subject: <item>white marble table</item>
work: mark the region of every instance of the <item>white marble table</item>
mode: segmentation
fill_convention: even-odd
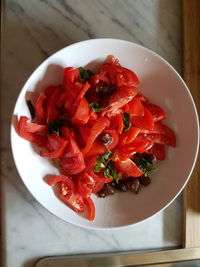
[[[57,255],[87,253],[98,252],[129,251],[141,249],[159,248],[179,246],[181,242],[181,198],[177,199],[164,211],[144,222],[125,230],[101,231],[86,230],[61,221],[46,210],[32,197],[23,184],[16,170],[11,154],[9,136],[10,119],[15,101],[25,81],[36,67],[47,57],[61,48],[75,42],[91,38],[110,37],[128,40],[141,44],[153,50],[165,58],[181,73],[180,1],[175,0],[58,0],[6,0],[5,6],[3,32],[3,67],[2,110],[1,114],[3,123],[1,131],[2,137],[1,143],[2,163],[2,193],[4,267],[31,266],[38,258],[50,255]]]

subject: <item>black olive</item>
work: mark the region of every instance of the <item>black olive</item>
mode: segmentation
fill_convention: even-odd
[[[96,88],[96,92],[99,97],[102,97],[111,95],[116,90],[116,86],[114,85],[110,86],[101,86]]]
[[[150,153],[143,153],[142,156],[143,158],[152,164],[154,164],[156,161],[156,156],[154,154]]]
[[[149,177],[141,176],[139,179],[140,184],[144,185],[142,186],[147,186],[151,183],[151,179]]]
[[[116,188],[120,191],[126,192],[128,189],[126,180],[119,180],[118,184],[116,184]]]
[[[103,188],[97,193],[99,197],[105,198],[105,197],[109,195],[113,195],[115,192],[114,188],[112,187],[110,183],[105,183],[107,184],[104,184]]]
[[[129,178],[131,179],[127,180],[127,184],[128,188],[131,192],[133,192],[137,194],[139,192],[140,184],[139,179],[135,178]]]
[[[111,137],[108,133],[105,133],[100,135],[100,139],[101,143],[105,144],[103,145],[108,145],[112,143],[113,141],[112,135]]]

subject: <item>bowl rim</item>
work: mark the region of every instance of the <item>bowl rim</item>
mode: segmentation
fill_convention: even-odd
[[[52,54],[36,67],[33,72],[29,75],[22,87],[17,97],[13,110],[11,117],[10,135],[11,147],[12,154],[17,171],[23,183],[28,190],[31,194],[37,201],[37,202],[49,212],[55,216],[59,219],[67,223],[83,228],[93,230],[115,230],[126,229],[132,227],[136,225],[144,222],[152,218],[161,212],[166,208],[180,195],[190,178],[194,169],[198,155],[199,147],[199,121],[197,109],[194,100],[190,91],[187,85],[181,76],[171,64],[158,54],[152,50],[142,45],[127,40],[112,38],[97,38],[93,39],[89,39],[77,42],[64,47]],[[13,125],[13,116],[23,90],[27,85],[33,74],[37,72],[39,68],[46,64],[46,63],[51,57],[55,57],[57,53],[62,53],[62,51],[71,47],[79,46],[80,44],[84,44],[92,42],[96,42],[97,41],[103,41],[107,42],[109,41],[120,42],[126,44],[133,45],[143,49],[157,58],[162,62],[168,66],[176,75],[183,84],[192,103],[194,111],[196,126],[197,124],[197,140],[195,153],[194,160],[192,165],[188,176],[180,190],[177,193],[169,202],[160,209],[152,214],[152,215],[137,222],[121,226],[107,227],[99,227],[87,225],[83,225],[79,223],[68,221],[60,217],[43,205],[33,193],[31,189],[27,185],[24,179],[22,179],[21,172],[16,159],[17,157],[14,151],[14,144],[12,136],[15,132]]]

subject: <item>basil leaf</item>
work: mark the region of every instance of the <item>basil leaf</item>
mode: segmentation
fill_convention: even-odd
[[[91,109],[95,112],[99,112],[106,109],[107,108],[100,108],[99,105],[100,105],[99,102],[93,102],[89,105]]]
[[[123,116],[124,114],[123,118],[124,126],[124,130],[122,131],[127,132],[129,129],[130,131],[130,129],[132,125],[132,123],[130,123],[130,114],[125,112],[124,112]]]
[[[138,153],[134,159],[135,160],[133,160],[136,165],[143,171],[143,175],[146,177],[148,177],[150,172],[151,171],[155,171],[159,169],[155,168],[153,164],[148,161],[144,158],[141,156],[143,155]]]
[[[113,153],[114,152],[109,151],[107,154],[103,154],[101,157],[104,159],[108,159],[112,157]]]
[[[95,74],[90,70],[86,69],[82,67],[80,67],[79,70],[80,79],[86,81],[93,75]]]
[[[28,100],[26,101],[30,114],[32,119],[36,118],[35,117],[35,109],[31,101],[32,100]]]

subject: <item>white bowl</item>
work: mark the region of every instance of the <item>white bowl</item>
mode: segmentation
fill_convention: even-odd
[[[166,111],[167,115],[165,123],[175,131],[177,139],[177,148],[167,148],[167,156],[166,160],[157,164],[159,169],[157,172],[152,173],[152,184],[146,188],[142,188],[138,195],[127,193],[117,193],[104,199],[93,196],[96,208],[96,215],[95,220],[91,222],[74,212],[59,200],[55,195],[51,187],[47,185],[43,179],[46,174],[58,174],[58,170],[51,165],[50,161],[39,156],[33,149],[31,144],[18,136],[12,124],[11,129],[11,136],[12,150],[18,171],[25,185],[36,199],[46,208],[55,215],[66,221],[79,226],[94,228],[110,228],[123,227],[140,222],[150,217],[168,206],[181,191],[190,177],[192,171],[197,157],[199,141],[199,132],[198,117],[194,102],[188,88],[182,79],[172,66],[159,56],[153,52],[139,45],[127,41],[112,39],[94,39],[77,43],[64,48],[51,56],[42,63],[33,73],[25,84],[17,100],[13,115],[29,115],[25,99],[26,91],[41,91],[48,85],[57,84],[62,81],[62,72],[64,67],[69,66],[77,67],[82,66],[89,65],[95,68],[99,62],[103,62],[110,53],[119,59],[122,65],[133,70],[138,76],[141,81],[140,89],[150,101],[159,105]]]

